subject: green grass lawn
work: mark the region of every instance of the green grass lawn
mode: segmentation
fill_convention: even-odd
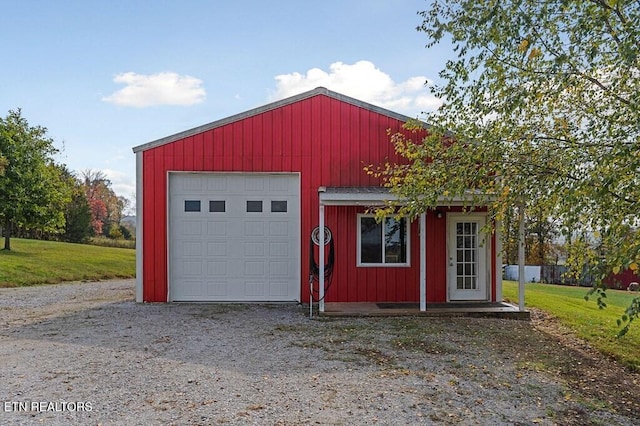
[[[639,297],[640,293],[631,293],[619,290],[607,290],[605,302],[608,306],[604,309],[599,309],[593,297],[589,301],[585,301],[584,297],[590,288],[543,284],[527,283],[525,289],[525,305],[545,311],[559,319],[561,323],[574,331],[578,337],[585,339],[593,347],[635,370],[640,372],[640,322],[634,322],[629,332],[621,338],[617,338],[616,334],[620,329],[615,321],[620,318],[634,297]],[[518,286],[516,282],[507,281],[503,283],[503,297],[517,304],[518,298]]]
[[[57,283],[64,281],[91,280],[115,278],[127,278],[135,276],[135,250],[122,248],[102,247],[90,245],[22,239],[11,239],[11,251],[0,250],[0,287],[8,287],[25,286],[38,284]],[[5,241],[0,237],[0,242]]]

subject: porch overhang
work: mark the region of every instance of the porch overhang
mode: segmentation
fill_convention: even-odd
[[[371,207],[384,206],[389,203],[404,204],[403,200],[391,192],[389,188],[377,186],[355,187],[351,186],[339,187],[330,187],[320,186],[318,190],[319,208],[319,226],[322,230],[325,225],[325,206],[356,206]],[[419,283],[419,291],[420,295],[419,312],[425,313],[427,309],[426,266],[426,214],[422,213],[419,217],[419,256],[420,260]],[[486,194],[468,190],[462,196],[450,197],[439,197],[436,208],[440,208],[470,206],[480,197],[487,198]],[[324,267],[324,250],[320,250],[319,257],[319,282],[324,283],[325,272]],[[319,312],[325,313],[324,290],[324,285],[319,285],[320,300],[318,304]],[[324,232],[319,232],[319,245],[324,247]]]
[[[337,206],[341,205],[354,206],[383,206],[390,202],[399,202],[403,204],[402,200],[387,188],[378,186],[360,187],[330,187],[320,186],[318,189],[319,201],[321,205],[333,205]],[[466,195],[453,197],[438,197],[438,206],[463,206],[468,204],[479,194],[472,191],[467,191]]]

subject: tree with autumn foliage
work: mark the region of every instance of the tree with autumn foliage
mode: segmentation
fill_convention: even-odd
[[[497,223],[503,222],[508,209],[518,206],[556,221],[568,244],[568,264],[579,274],[585,266],[599,279],[625,268],[637,269],[640,262],[640,238],[638,233],[640,202],[640,8],[636,0],[576,0],[552,1],[525,0],[434,0],[427,11],[420,12],[423,21],[418,30],[426,34],[428,49],[445,39],[454,45],[454,53],[440,74],[443,84],[433,87],[433,93],[444,101],[442,107],[427,116],[430,136],[417,143],[400,134],[393,135],[391,142],[408,163],[382,165],[377,172],[392,191],[410,202],[400,207],[400,213],[416,215],[435,206],[439,197],[450,198],[463,195],[470,197],[468,208],[486,204]],[[636,298],[621,320],[624,334],[632,321],[640,316],[640,298]],[[594,288],[602,307],[606,294]],[[422,125],[410,122],[408,128]]]
[[[111,182],[102,171],[88,169],[81,172],[81,180],[92,215],[91,225],[96,236],[110,236],[112,227],[119,227],[124,211],[128,204],[128,200],[121,196],[117,196],[111,187]]]

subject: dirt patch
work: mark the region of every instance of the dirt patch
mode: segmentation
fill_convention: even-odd
[[[577,390],[583,397],[593,401],[600,401],[614,408],[619,412],[628,413],[633,416],[640,417],[640,375],[632,372],[619,364],[615,360],[600,353],[559,323],[559,321],[543,311],[532,310],[532,324],[544,340],[549,340],[556,343],[560,350],[549,353],[535,351],[528,356],[533,357],[540,357],[545,356],[550,358],[549,364],[552,370],[569,383],[570,387]]]

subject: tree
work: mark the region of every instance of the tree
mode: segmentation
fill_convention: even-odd
[[[102,171],[88,169],[81,172],[81,178],[86,197],[89,203],[92,214],[92,224],[95,236],[109,236],[112,227],[118,227],[122,218],[123,212],[128,204],[128,200],[123,197],[118,197],[112,189],[110,181]]]
[[[52,158],[57,151],[47,133],[46,128],[39,126],[30,126],[26,119],[21,116],[21,110],[10,111],[5,118],[0,118],[0,157],[4,158],[0,180],[0,218],[4,226],[5,250],[10,250],[10,239],[13,226],[19,226],[24,229],[36,229],[46,232],[59,232],[64,224],[63,207],[70,195]]]
[[[75,174],[70,171],[64,166],[60,166],[61,175],[63,179],[70,188],[71,197],[64,209],[65,224],[64,231],[60,238],[64,241],[82,243],[87,242],[93,231],[91,224],[92,218],[91,210],[85,194],[84,189],[80,181]]]
[[[417,28],[428,36],[427,48],[445,40],[452,41],[455,54],[440,73],[443,83],[432,90],[445,103],[439,110],[427,116],[429,136],[418,143],[402,133],[391,136],[397,152],[406,158],[406,164],[383,164],[376,172],[396,194],[409,200],[400,212],[416,215],[435,206],[439,196],[450,197],[465,195],[469,198],[468,208],[487,204],[494,219],[502,222],[511,206],[540,209],[540,215],[556,220],[567,241],[571,241],[568,263],[578,272],[586,264],[599,280],[614,271],[629,267],[637,270],[640,263],[640,239],[637,232],[640,201],[640,8],[637,0],[574,0],[552,1],[526,0],[435,0],[428,11],[420,12],[424,22]],[[640,301],[636,299],[623,318],[625,333],[631,321],[638,318]],[[596,246],[587,242],[594,238],[600,243]],[[603,293],[599,292],[598,301],[603,305]],[[421,124],[409,123],[409,130]]]

